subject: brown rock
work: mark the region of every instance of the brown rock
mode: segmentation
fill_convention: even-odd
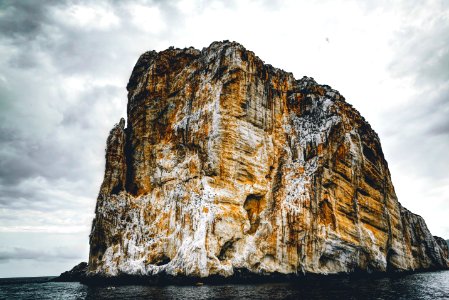
[[[404,210],[397,200],[378,136],[364,119],[338,92],[307,77],[296,81],[292,74],[265,64],[253,53],[236,42],[215,42],[201,51],[192,48],[147,52],[140,57],[132,73],[128,86],[128,125],[125,130],[123,121],[112,130],[107,143],[105,176],[98,200],[90,241],[89,274],[107,276],[123,274],[150,275],[163,273],[204,277],[214,274],[229,276],[238,268],[258,274],[276,272],[287,274],[308,272],[322,274],[361,271],[413,270],[448,267],[448,252],[439,239],[432,237],[422,218]]]

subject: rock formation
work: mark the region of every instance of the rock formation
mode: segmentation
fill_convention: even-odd
[[[86,262],[81,262],[70,270],[62,273],[57,277],[52,279],[51,281],[58,282],[79,282],[83,280],[86,276],[86,273],[88,269],[88,266]]]
[[[146,275],[168,274],[175,276],[207,277],[211,275],[232,276],[237,269],[256,274],[330,274],[360,271],[375,272],[448,268],[448,250],[442,239],[431,236],[423,219],[402,207],[397,199],[378,136],[363,117],[349,104],[339,92],[308,77],[296,80],[292,74],[266,64],[253,53],[236,42],[215,42],[201,51],[192,48],[145,52],[139,59],[128,82],[127,128],[123,118],[111,131],[107,141],[105,177],[99,193],[90,239],[89,276]]]

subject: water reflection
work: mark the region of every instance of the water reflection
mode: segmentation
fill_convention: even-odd
[[[86,287],[86,299],[93,299],[211,299],[449,299],[449,271],[422,273],[390,278],[335,278],[324,280],[314,280],[297,282],[253,284],[249,285],[243,284],[222,285],[212,286],[208,285],[198,286],[165,286],[161,287],[143,286],[90,287]]]
[[[76,283],[66,283],[38,281],[30,279],[8,281],[0,278],[0,299],[193,299],[197,300],[204,299],[449,299],[449,271],[434,272],[415,274],[392,278],[329,278],[325,280],[314,280],[280,283],[208,285],[198,286],[114,286],[90,287]]]

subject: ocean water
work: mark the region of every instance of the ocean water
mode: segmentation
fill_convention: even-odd
[[[297,282],[253,284],[235,284],[188,286],[138,286],[140,285],[91,287],[76,283],[70,283],[48,282],[49,277],[29,278],[0,279],[0,299],[197,299],[332,299],[449,299],[449,271],[440,271],[438,272],[418,273],[399,277],[373,278],[331,278],[323,280],[312,280]]]

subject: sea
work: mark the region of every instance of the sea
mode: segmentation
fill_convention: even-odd
[[[125,285],[119,286],[88,286],[74,282],[50,282],[51,277],[15,278],[0,278],[0,299],[152,299],[287,299],[449,299],[449,271],[439,271],[404,275],[399,277],[367,278],[343,278],[345,277],[299,281],[292,281],[281,283],[237,284],[178,286],[173,285],[161,286]]]

